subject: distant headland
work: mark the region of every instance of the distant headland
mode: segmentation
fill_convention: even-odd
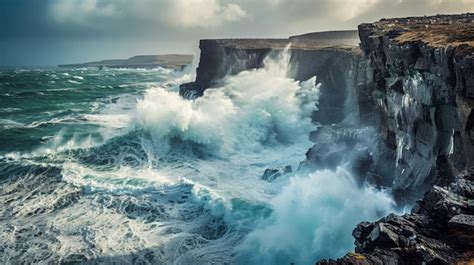
[[[82,63],[70,64],[61,64],[57,67],[93,67],[124,68],[150,68],[161,67],[173,69],[180,69],[192,63],[193,55],[187,54],[164,54],[160,55],[139,55],[131,57],[127,59],[110,59],[98,61]]]

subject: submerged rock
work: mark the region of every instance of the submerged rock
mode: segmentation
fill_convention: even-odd
[[[292,170],[291,166],[287,165],[287,166],[279,168],[271,169],[266,169],[263,174],[261,178],[263,180],[270,182],[274,181],[274,180],[283,175],[292,172]]]

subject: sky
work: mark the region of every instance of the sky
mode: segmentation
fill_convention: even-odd
[[[377,21],[382,18],[442,14],[474,12],[474,0],[0,0],[0,66],[49,66],[64,63],[75,63],[101,59],[126,58],[140,54],[185,53],[199,54],[199,39],[241,37],[283,37],[317,31],[344,29],[356,29],[360,23]]]

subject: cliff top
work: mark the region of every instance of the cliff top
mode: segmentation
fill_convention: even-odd
[[[396,18],[390,19],[383,19],[374,23],[361,24],[359,27],[362,31],[368,31],[373,37],[382,36],[387,36],[402,44],[409,42],[416,42],[421,41],[432,47],[445,47],[449,45],[456,46],[464,45],[469,51],[474,51],[474,14],[471,13],[456,15],[442,15],[419,17]]]
[[[358,39],[359,39],[357,30],[340,30],[336,31],[313,32],[299,35],[291,36],[290,37],[291,40],[298,39],[302,39],[333,40],[349,40],[356,41],[355,45],[356,44],[358,43]]]
[[[90,62],[74,64],[69,64],[57,65],[60,67],[94,67],[98,66],[113,67],[122,67],[126,68],[129,67],[133,68],[142,67],[146,68],[159,66],[169,68],[179,68],[186,65],[191,64],[193,59],[193,55],[183,54],[164,54],[162,55],[139,55],[131,57],[127,59],[113,59]]]
[[[291,49],[314,50],[319,50],[323,49],[332,50],[343,50],[359,52],[357,31],[347,30],[345,31],[332,31],[308,33],[307,34],[292,36],[286,39],[282,38],[278,39],[279,38],[271,39],[273,38],[263,39],[253,38],[237,39],[215,39],[201,40],[205,42],[210,41],[218,42],[220,46],[243,49],[284,49],[287,45],[291,43]]]

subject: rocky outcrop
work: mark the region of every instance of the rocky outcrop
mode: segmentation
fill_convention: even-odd
[[[372,94],[378,103],[381,120],[380,127],[381,135],[385,142],[386,152],[395,154],[396,158],[391,161],[390,167],[395,169],[392,173],[386,172],[384,177],[395,180],[392,185],[395,192],[406,196],[419,193],[436,184],[450,183],[454,174],[474,164],[474,132],[473,100],[474,94],[474,13],[463,15],[423,17],[419,18],[385,19],[375,23],[359,25],[359,32],[362,50],[370,60],[375,87]]]
[[[411,213],[400,216],[392,214],[376,222],[362,222],[353,231],[356,246],[355,253],[350,253],[338,260],[323,260],[316,264],[460,264],[472,264],[474,260],[474,170],[464,172],[457,176],[455,182],[445,187],[435,186],[429,191],[424,196],[413,208]]]
[[[360,128],[348,128],[338,125],[329,126],[322,126],[316,131],[310,132],[310,140],[315,144],[306,152],[306,160],[300,163],[299,170],[315,170],[323,168],[336,169],[339,165],[343,164],[347,165],[347,169],[351,171],[358,182],[361,184],[368,180],[372,183],[382,186],[387,186],[387,183],[382,183],[380,179],[376,179],[369,173],[374,170],[370,168],[373,166],[373,150],[370,146],[374,146],[373,141],[373,137],[374,132],[373,128],[368,127]]]
[[[336,33],[312,34],[292,37],[288,39],[230,39],[200,40],[201,53],[195,81],[191,83],[183,84],[180,89],[180,94],[185,97],[190,98],[202,95],[205,89],[218,86],[226,76],[233,75],[245,70],[263,67],[263,61],[265,57],[278,53],[291,43],[291,62],[290,77],[300,81],[306,80],[317,75],[317,82],[323,84],[320,88],[321,94],[319,106],[319,111],[314,113],[313,120],[325,124],[331,124],[340,122],[346,117],[348,112],[354,113],[353,108],[358,108],[356,91],[359,85],[368,83],[366,72],[367,67],[366,61],[358,47],[354,45],[346,45],[355,41],[346,38],[351,34],[345,31],[341,34]],[[329,36],[333,39],[329,40],[324,38]],[[371,113],[364,109],[365,113]],[[340,39],[335,39],[338,35]]]

